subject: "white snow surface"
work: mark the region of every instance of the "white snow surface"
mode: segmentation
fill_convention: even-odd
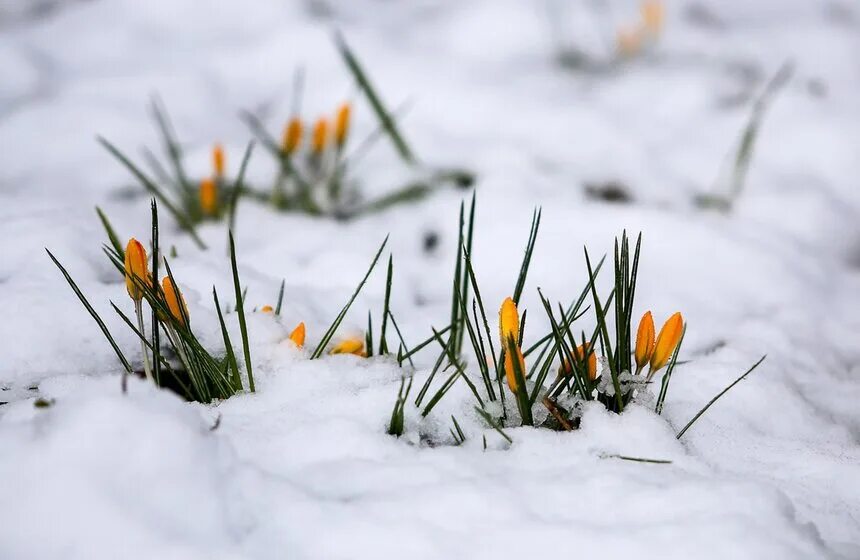
[[[5,405],[0,406],[0,558],[494,558],[565,556],[587,558],[860,558],[860,158],[860,7],[848,1],[669,1],[666,32],[655,52],[612,70],[596,72],[565,69],[554,56],[555,37],[605,57],[591,12],[571,3],[482,0],[471,2],[217,2],[116,0],[51,4],[52,10],[30,13],[25,2],[3,2],[0,13],[0,231],[0,384]],[[536,287],[554,300],[571,301],[586,282],[582,246],[600,256],[623,229],[644,234],[636,315],[651,309],[658,324],[680,309],[689,326],[663,416],[653,413],[653,396],[647,393],[620,416],[589,405],[576,433],[509,427],[510,447],[474,413],[472,395],[461,381],[426,420],[408,405],[406,435],[398,440],[384,433],[403,371],[392,360],[335,356],[316,361],[282,341],[298,321],[306,321],[311,348],[352,292],[386,233],[395,264],[392,307],[411,345],[447,323],[458,208],[465,191],[445,190],[420,203],[345,223],[286,214],[244,201],[239,208],[236,236],[248,307],[274,304],[281,279],[287,279],[283,315],[249,314],[257,390],[211,405],[189,403],[136,379],[120,394],[121,364],[43,250],[47,246],[67,267],[130,356],[138,357],[136,340],[110,310],[109,299],[131,312],[124,284],[100,252],[105,236],[92,207],[101,205],[122,235],[149,239],[149,201],[124,195],[131,178],[93,139],[99,133],[130,152],[158,142],[145,106],[156,91],[168,106],[194,173],[205,174],[212,142],[224,141],[232,174],[250,135],[236,113],[269,105],[273,130],[287,118],[292,71],[301,64],[308,71],[303,111],[310,118],[357,94],[330,40],[333,28],[342,30],[391,106],[413,100],[401,128],[424,162],[468,166],[479,175],[474,259],[484,298],[493,310],[513,289],[534,206],[543,207],[543,221],[521,308],[529,309],[526,343],[548,331]],[[214,351],[222,347],[211,295],[213,284],[227,301],[232,290],[223,224],[199,228],[211,250],[200,252],[163,211],[162,247],[176,246],[172,267],[187,298],[194,328]],[[715,189],[750,112],[751,98],[786,59],[795,61],[795,75],[765,117],[744,192],[731,214],[698,210],[692,197]],[[384,192],[403,176],[395,153],[383,145],[357,171],[369,191]],[[362,333],[368,308],[378,315],[385,290],[382,265],[355,303],[341,334]],[[705,403],[765,353],[763,365],[713,406],[680,441],[674,435]],[[585,183],[619,181],[631,190],[633,204],[609,204],[584,197]],[[612,25],[635,16],[635,3],[611,2]],[[356,137],[375,126],[369,108],[357,103]],[[437,353],[420,354],[414,381],[420,388]],[[272,166],[260,151],[252,162],[251,177],[267,178]],[[449,445],[452,413],[467,432],[464,446]],[[439,234],[439,248],[428,254],[421,246],[428,231]],[[615,454],[672,461],[661,465],[620,460]],[[239,341],[235,313],[227,326]],[[54,404],[35,408],[35,394]]]

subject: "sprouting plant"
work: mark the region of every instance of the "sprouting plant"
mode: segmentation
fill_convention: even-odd
[[[136,326],[115,302],[111,302],[112,307],[139,339],[146,378],[157,385],[173,388],[190,399],[205,402],[228,397],[243,389],[243,381],[221,313],[217,293],[212,291],[221,324],[224,341],[224,356],[215,356],[203,346],[192,330],[189,312],[168,261],[159,254],[157,204],[152,200],[152,273],[148,269],[146,252],[139,241],[131,239],[122,253],[113,244],[104,246],[103,251],[125,280],[127,291],[135,306]],[[105,325],[66,270],[53,255],[49,254],[81,301],[99,325],[123,364],[126,374],[135,373]],[[240,299],[237,307],[242,333],[246,375],[249,389],[254,392],[254,382],[242,304]],[[146,337],[142,308],[144,301],[152,309],[151,340]],[[163,333],[169,346],[170,353],[164,352],[161,346],[159,333]],[[104,216],[103,221],[112,241],[117,236]],[[166,275],[157,283],[159,263],[163,263]],[[231,253],[236,286],[239,282],[235,264],[235,249]],[[161,372],[170,374],[169,378]]]
[[[474,222],[474,198],[467,222],[465,208],[461,206],[459,245],[461,249],[456,266],[452,294],[452,319],[447,337],[434,330],[434,338],[441,351],[414,403],[422,415],[427,417],[457,381],[462,380],[474,397],[478,412],[494,430],[515,424],[570,431],[580,426],[581,401],[598,401],[612,412],[621,413],[657,373],[664,370],[656,410],[661,413],[686,327],[680,313],[673,314],[656,335],[651,312],[645,313],[633,340],[631,329],[641,244],[641,234],[632,251],[625,231],[615,244],[613,290],[604,298],[598,293],[597,277],[604,259],[594,266],[587,250],[584,258],[589,281],[569,306],[552,303],[538,288],[538,293],[551,330],[530,346],[523,346],[527,312],[518,304],[524,289],[540,223],[540,211],[534,214],[522,266],[511,297],[505,298],[500,306],[498,339],[491,334],[479,283],[472,264],[471,241]],[[388,432],[400,436],[404,427],[403,419],[411,385],[401,383]],[[595,322],[585,330],[575,327],[590,309]],[[450,372],[434,393],[430,393],[436,374],[442,371]],[[458,342],[463,336],[470,341],[473,358],[466,356]],[[505,406],[506,396],[516,407],[515,415]],[[463,441],[458,431],[452,430],[455,443]],[[472,379],[471,369],[478,369],[480,380]],[[536,406],[546,408],[544,414],[536,416]],[[502,406],[489,407],[495,401]]]

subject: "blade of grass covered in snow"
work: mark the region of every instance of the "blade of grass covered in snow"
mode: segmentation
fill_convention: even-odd
[[[373,357],[373,337],[372,316],[370,310],[368,310],[367,329],[365,335],[365,339],[366,357]]]
[[[763,355],[760,359],[743,374],[709,401],[680,431],[675,438],[680,439],[684,434],[715,402],[756,369],[765,359],[767,355]]]
[[[451,432],[454,437],[458,445],[460,445],[466,441],[466,437],[459,424],[455,416],[451,414],[451,419],[455,429],[456,433],[452,430]]]
[[[228,231],[235,231],[235,221],[236,213],[241,192],[244,187],[244,180],[248,164],[254,148],[255,144],[252,139],[248,144],[243,155],[238,174],[233,186],[228,211]]]
[[[514,444],[512,438],[507,434],[505,432],[499,423],[486,411],[479,407],[475,406],[474,408],[483,419],[510,444]],[[486,449],[486,439],[484,439],[484,449]]]
[[[155,284],[158,280],[160,254],[159,223],[157,203],[154,197],[151,201],[151,225],[152,273]],[[160,385],[160,337],[159,318],[155,307],[151,306],[152,343],[153,361],[153,376],[157,384]]]
[[[216,289],[213,285],[213,297],[218,317],[226,352],[227,362],[232,374],[233,383],[237,391],[242,390],[242,383],[237,361],[232,346],[228,331],[225,324]]]
[[[461,242],[458,246],[458,251],[464,249],[463,254],[470,254],[472,250],[474,233],[475,214],[476,202],[476,195],[473,190],[470,207],[468,223],[465,241],[465,246]],[[465,304],[469,296],[469,292],[470,280],[467,274],[462,273],[462,255],[458,254],[458,266],[461,270],[461,285],[458,298],[463,304],[461,311],[463,315],[463,321],[468,320],[468,315]],[[456,342],[455,353],[459,356],[462,350],[463,336],[463,331],[461,329],[456,332],[458,337]]]
[[[276,316],[280,316],[284,296],[285,284],[285,279],[282,279],[279,289],[277,300],[277,302],[274,313]]]
[[[387,431],[388,435],[392,435],[399,437],[403,435],[404,427],[404,414],[405,404],[412,386],[413,379],[410,375],[408,385],[406,385],[406,379],[402,376],[398,395],[393,408]]]
[[[183,229],[186,230],[201,250],[207,248],[196,232],[193,225],[182,211],[181,211],[172,203],[155,183],[126,156],[111,143],[104,138],[100,136],[96,139],[103,146],[131,172],[144,188],[148,191],[163,204],[174,217]]]
[[[335,33],[335,41],[338,49],[344,61],[361,89],[364,93],[375,114],[403,160],[409,164],[415,163],[415,157],[399,131],[396,124],[380,99],[365,72],[353,52],[349,47],[340,33]]]
[[[356,288],[352,295],[323,336],[320,342],[311,355],[309,359],[316,359],[320,357],[342,322],[352,304],[359,294],[376,265],[387,243],[389,237],[387,236],[380,246],[371,264],[362,280]]]
[[[455,260],[455,266],[452,290],[450,323],[452,327],[450,337],[452,338],[454,354],[459,357],[461,350],[461,345],[457,342],[462,340],[460,333],[463,327],[463,318],[461,314],[460,297],[460,287],[462,276],[462,260],[460,254],[460,247],[462,247],[464,242],[464,219],[465,203],[461,201],[459,216],[458,243],[458,249]]]
[[[130,364],[123,354],[121,350],[102,319],[88,301],[68,272],[49,250],[46,247],[46,252],[54,263],[60,270],[67,282],[78,297],[81,302],[96,322],[113,349],[124,368],[126,374],[131,374],[133,371]]]
[[[248,377],[250,392],[255,392],[255,385],[253,375],[249,341],[244,309],[244,298],[241,292],[240,283],[236,259],[235,244],[232,231],[229,231],[229,239],[230,255],[236,303],[236,308],[238,315],[243,348],[243,353],[246,364],[245,365]]]
[[[415,400],[415,406],[420,407],[426,394],[430,387],[436,375],[448,354],[447,347],[442,350],[437,358],[431,371],[421,388]],[[434,335],[431,341],[435,341],[440,334],[434,328],[433,331]],[[453,344],[453,339],[449,335],[447,345]]]
[[[379,354],[384,355],[389,353],[388,342],[387,344],[386,333],[387,325],[390,314],[390,300],[393,276],[393,255],[390,254],[388,264],[386,282],[386,286],[383,309],[383,318],[380,333]]]
[[[686,333],[687,325],[685,322],[680,338],[665,372],[661,379],[661,387],[655,408],[655,412],[659,415],[662,414],[665,398],[666,398],[669,384]]]
[[[534,211],[531,228],[523,259],[514,292],[512,298],[515,304],[519,306],[519,300],[525,285],[527,275],[535,245],[540,223],[542,210],[539,208]]]
[[[617,459],[634,462],[654,464],[672,464],[672,460],[656,459],[628,456],[616,454],[601,454],[599,457],[602,459]]]
[[[94,207],[105,230],[111,245],[119,257],[119,258],[124,260],[125,256],[125,251],[117,235],[108,218],[99,206]]]

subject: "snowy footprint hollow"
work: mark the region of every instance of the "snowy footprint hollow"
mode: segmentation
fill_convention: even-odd
[[[0,306],[8,312],[0,326],[0,559],[527,558],[860,558],[860,195],[858,191],[860,9],[848,2],[609,0],[594,2],[483,0],[467,3],[305,2],[173,2],[11,1],[0,7]]]

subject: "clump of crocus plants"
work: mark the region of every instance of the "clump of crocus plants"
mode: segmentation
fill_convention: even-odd
[[[227,398],[244,390],[255,392],[255,387],[244,303],[245,295],[241,289],[236,260],[236,247],[231,233],[229,239],[235,306],[233,310],[238,318],[242,341],[243,366],[241,370],[226,326],[221,304],[214,286],[212,295],[223,339],[223,349],[216,351],[205,348],[192,329],[191,317],[179,284],[174,276],[169,263],[160,253],[157,204],[152,200],[152,217],[151,259],[142,243],[132,237],[124,247],[105,214],[98,212],[111,242],[103,247],[105,254],[123,277],[128,295],[132,302],[136,322],[132,321],[118,304],[111,302],[112,307],[139,339],[143,375],[147,381],[173,390],[189,399],[206,403]],[[138,374],[98,314],[61,263],[48,250],[48,253],[84,306],[99,326],[123,366],[122,388],[126,390],[127,376]],[[386,243],[383,243],[359,286],[310,355],[310,359],[319,358],[328,347],[343,319],[377,263]],[[347,339],[333,346],[330,353],[347,353],[365,355],[364,342]],[[306,336],[305,324],[301,321],[284,340],[300,349],[304,347]],[[265,305],[260,311],[265,314],[280,314],[283,292],[283,284],[276,309]],[[144,304],[150,308],[151,317],[148,330],[144,316]],[[163,277],[157,281],[163,265]]]
[[[469,187],[475,181],[471,172],[453,168],[430,168],[421,164],[398,127],[397,116],[385,106],[361,64],[342,38],[337,37],[337,47],[345,64],[376,119],[378,126],[358,142],[352,142],[354,105],[350,100],[340,103],[331,114],[321,115],[312,121],[305,120],[294,108],[280,135],[271,135],[259,116],[247,111],[240,116],[268,154],[276,160],[276,171],[270,185],[247,183],[244,178],[254,144],[249,142],[237,170],[231,172],[227,153],[221,143],[215,143],[211,150],[211,171],[201,177],[192,177],[184,164],[185,154],[166,110],[158,98],[152,101],[152,114],[161,139],[166,162],[162,162],[151,149],[144,150],[144,163],[136,163],[108,140],[100,137],[99,141],[131,174],[143,189],[160,203],[201,248],[206,247],[194,229],[203,221],[226,221],[234,230],[236,209],[242,197],[254,199],[278,211],[295,212],[346,219],[423,199],[436,189],[447,186]],[[390,141],[410,176],[407,182],[376,198],[365,198],[356,166],[371,147],[385,137]],[[295,87],[294,107],[300,106],[301,87]]]
[[[475,199],[465,220],[465,206],[461,207],[459,246],[453,285],[451,322],[445,330],[432,332],[441,351],[434,366],[413,402],[422,416],[426,417],[457,381],[462,379],[475,399],[475,412],[509,442],[513,440],[504,432],[505,427],[530,426],[563,431],[579,429],[584,403],[594,401],[619,414],[634,402],[654,407],[656,414],[662,413],[672,375],[676,367],[686,327],[681,312],[673,313],[657,333],[650,310],[642,315],[634,339],[631,332],[641,244],[641,234],[632,250],[625,232],[615,242],[612,291],[601,297],[596,281],[605,259],[593,266],[588,250],[583,254],[589,282],[569,305],[555,304],[538,289],[538,294],[551,331],[525,347],[526,314],[520,304],[540,224],[540,211],[535,212],[520,271],[512,295],[504,299],[499,308],[499,334],[493,337],[472,262],[471,250]],[[400,385],[387,432],[398,436],[404,434],[406,409],[411,399],[412,377],[406,376]],[[456,418],[452,417],[451,439],[456,446],[467,438]],[[462,350],[465,333],[473,347],[470,357]],[[438,372],[452,371],[441,383],[434,383]]]

